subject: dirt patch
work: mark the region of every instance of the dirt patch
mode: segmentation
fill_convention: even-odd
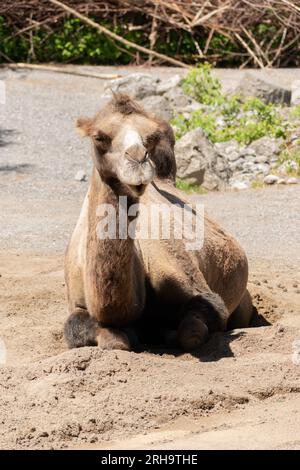
[[[270,411],[271,420],[274,401],[288,403],[291,396],[297,397],[300,390],[299,367],[291,361],[292,342],[300,337],[299,319],[293,312],[299,305],[300,294],[296,294],[292,277],[278,278],[274,271],[266,283],[274,289],[269,289],[263,281],[259,287],[254,274],[250,287],[258,309],[273,325],[260,328],[237,330],[224,334],[216,333],[196,355],[184,354],[180,355],[143,353],[139,354],[118,351],[108,352],[93,347],[67,351],[62,335],[62,326],[66,315],[65,290],[62,266],[62,254],[49,256],[5,252],[0,254],[1,276],[0,280],[1,298],[1,336],[7,347],[7,365],[0,368],[0,401],[1,415],[0,448],[66,448],[95,446],[108,447],[131,436],[140,436],[137,447],[149,441],[147,433],[162,432],[162,436],[155,440],[157,447],[177,442],[179,430],[174,431],[179,419],[188,418],[191,427],[186,427],[179,447],[190,441],[195,426],[201,438],[203,424],[206,430],[212,417],[224,425],[231,413],[242,413],[251,407],[253,419],[260,421],[255,410],[263,400]],[[287,286],[285,292],[275,286],[280,283]]]

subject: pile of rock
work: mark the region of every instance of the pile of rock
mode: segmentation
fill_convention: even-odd
[[[190,183],[200,184],[208,190],[221,189],[227,186],[237,189],[244,189],[250,187],[253,181],[260,181],[266,184],[297,183],[298,179],[294,177],[289,177],[284,165],[279,166],[278,159],[283,141],[279,139],[264,137],[253,142],[247,146],[243,146],[234,140],[212,144],[200,127],[189,132],[176,142],[175,151],[178,170],[178,177]],[[181,77],[176,75],[166,81],[162,81],[147,74],[136,73],[111,81],[107,87],[107,92],[122,92],[139,101],[141,105],[151,112],[166,120],[170,120],[175,113],[182,113],[187,119],[192,112],[202,107],[202,105],[184,93],[180,85]],[[269,102],[291,104],[291,101],[296,102],[300,95],[300,83],[289,90],[278,84],[271,83],[264,79],[260,79],[248,73],[238,87],[236,91],[243,95],[257,96]],[[297,163],[289,161],[289,168],[294,164],[297,169]],[[286,108],[282,108],[284,113]]]
[[[228,182],[231,186],[237,189],[243,189],[249,187],[252,181],[262,179],[272,171],[278,164],[278,157],[282,140],[268,137],[263,137],[253,142],[248,146],[240,146],[237,141],[233,140],[225,142],[217,143],[216,142],[215,147],[220,155],[226,160],[231,171],[231,176]]]

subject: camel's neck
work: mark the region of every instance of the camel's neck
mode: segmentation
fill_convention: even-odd
[[[93,284],[93,294],[89,308],[102,324],[114,325],[125,324],[136,315],[135,309],[136,301],[135,282],[134,278],[137,259],[133,239],[127,236],[126,230],[123,226],[122,238],[119,237],[120,203],[118,196],[101,179],[98,172],[94,170],[91,183],[89,205],[89,224],[87,254],[87,263],[89,279]],[[111,232],[108,238],[103,239],[103,229],[107,230],[110,226]]]

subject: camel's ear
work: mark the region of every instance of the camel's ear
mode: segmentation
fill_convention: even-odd
[[[76,128],[80,135],[84,137],[86,136],[90,136],[91,134],[93,120],[89,118],[79,118],[76,123]]]

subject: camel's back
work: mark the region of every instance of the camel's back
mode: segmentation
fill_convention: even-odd
[[[202,205],[197,208],[188,197],[170,183],[162,181],[157,181],[148,188],[141,201],[148,209],[148,217],[151,213],[151,206],[154,213],[160,210],[162,215],[160,220],[157,216],[153,223],[158,223],[161,231],[165,230],[166,239],[142,239],[137,241],[141,251],[146,272],[154,286],[160,292],[176,302],[182,301],[199,290],[204,290],[208,284],[210,289],[221,295],[229,311],[235,310],[246,287],[248,274],[247,260],[244,251],[233,237],[205,214],[201,209]],[[174,228],[180,217],[184,225],[190,221],[191,209],[194,210],[193,223],[190,231],[184,232],[184,226],[181,234],[182,238],[174,239]],[[167,226],[170,219],[170,233],[168,233]],[[171,208],[169,214],[166,213],[167,208]],[[184,219],[186,211],[190,214]],[[190,240],[192,230],[193,241]],[[160,232],[156,229],[155,235]]]

